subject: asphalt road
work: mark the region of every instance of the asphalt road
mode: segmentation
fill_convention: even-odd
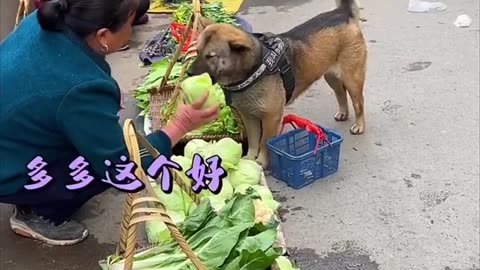
[[[368,72],[366,86],[366,108],[367,130],[363,136],[351,136],[348,132],[351,122],[338,123],[332,120],[337,106],[333,93],[322,80],[295,103],[289,110],[327,127],[335,129],[344,135],[340,168],[337,174],[299,190],[294,190],[270,177],[269,182],[277,199],[283,203],[282,215],[288,246],[293,257],[305,270],[480,270],[479,252],[479,0],[445,0],[448,7],[444,12],[428,14],[407,13],[407,1],[362,0],[363,16],[367,20],[362,27],[369,44]],[[118,239],[118,227],[123,194],[108,192],[91,201],[78,215],[89,227],[91,235],[84,243],[70,247],[53,248],[15,236],[10,232],[8,222],[10,207],[0,205],[0,270],[24,270],[28,269],[51,270],[97,269],[97,261],[114,252],[114,244]],[[333,7],[333,1],[282,0],[270,1],[252,1],[245,2],[242,14],[254,27],[255,31],[284,31],[314,15]],[[166,21],[164,16],[154,16],[149,24],[138,28],[130,51],[114,54],[109,58],[115,75],[125,93],[130,93],[141,80],[146,71],[138,67],[138,52]],[[452,23],[459,14],[467,14],[473,18],[473,24],[468,28],[456,28]],[[128,98],[129,107],[122,114],[122,118],[135,116],[133,101]]]

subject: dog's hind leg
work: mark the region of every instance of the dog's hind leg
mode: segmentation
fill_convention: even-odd
[[[349,95],[352,101],[353,107],[355,112],[356,120],[354,125],[350,129],[350,133],[355,135],[359,135],[364,133],[365,129],[364,101],[364,95],[363,95],[365,76],[365,69],[363,68],[358,69],[348,70],[348,72],[342,72],[342,82],[346,87]]]
[[[275,114],[271,113],[272,114],[265,114],[261,122],[262,126],[262,135],[260,145],[260,151],[256,161],[264,168],[262,169],[267,169],[269,161],[267,143],[270,139],[277,136],[280,130],[281,121],[283,116],[283,110]]]
[[[347,93],[345,87],[339,78],[333,73],[326,73],[324,76],[325,80],[330,87],[334,90],[338,103],[339,107],[338,111],[335,115],[334,117],[336,121],[346,121],[348,118],[349,113],[348,106]]]
[[[257,157],[260,150],[261,132],[262,132],[261,128],[261,124],[260,120],[255,117],[251,115],[247,115],[241,114],[244,126],[245,126],[248,143],[248,151],[245,157],[246,159],[255,160]]]

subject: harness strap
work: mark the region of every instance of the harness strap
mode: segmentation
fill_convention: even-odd
[[[263,43],[262,50],[262,59],[261,64],[247,79],[240,83],[222,87],[225,97],[227,105],[231,105],[231,95],[234,93],[240,93],[246,91],[265,75],[270,75],[279,72],[282,78],[285,90],[286,99],[285,102],[288,103],[292,96],[295,89],[295,76],[291,65],[286,55],[287,47],[283,40],[271,33],[255,33],[254,36]]]

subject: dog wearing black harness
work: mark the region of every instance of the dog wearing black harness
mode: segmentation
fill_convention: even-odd
[[[352,134],[363,134],[365,126],[363,88],[366,75],[367,47],[359,25],[359,13],[358,4],[353,0],[336,0],[337,8],[331,11],[323,13],[284,33],[276,35],[271,33],[248,33],[234,26],[226,24],[215,24],[202,17],[201,25],[206,26],[199,36],[197,44],[197,57],[188,70],[190,76],[208,73],[214,82],[219,84],[224,91],[227,104],[237,109],[241,116],[246,129],[249,147],[246,158],[255,160],[265,169],[268,165],[268,154],[266,143],[269,139],[278,135],[279,130],[285,107],[291,103],[316,81],[323,77],[336,94],[339,109],[335,116],[336,121],[347,121],[349,112],[347,97],[347,92],[351,98],[356,118],[355,124],[349,129]]]

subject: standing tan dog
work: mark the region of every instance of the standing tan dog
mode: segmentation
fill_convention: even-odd
[[[347,91],[352,101],[356,119],[355,123],[350,129],[351,134],[362,134],[365,129],[364,104],[363,90],[366,71],[367,47],[359,25],[359,8],[355,0],[336,0],[337,6],[335,10],[320,14],[283,34],[251,34],[229,24],[215,24],[202,19],[202,24],[206,27],[199,37],[197,45],[198,56],[188,71],[188,75],[198,75],[206,72],[223,88],[229,105],[237,109],[241,115],[245,126],[249,145],[247,158],[255,160],[265,169],[268,165],[268,153],[266,143],[269,139],[278,135],[285,107],[291,103],[315,82],[323,76],[328,84],[335,92],[339,107],[334,119],[338,121],[346,121],[349,114],[347,96]]]

